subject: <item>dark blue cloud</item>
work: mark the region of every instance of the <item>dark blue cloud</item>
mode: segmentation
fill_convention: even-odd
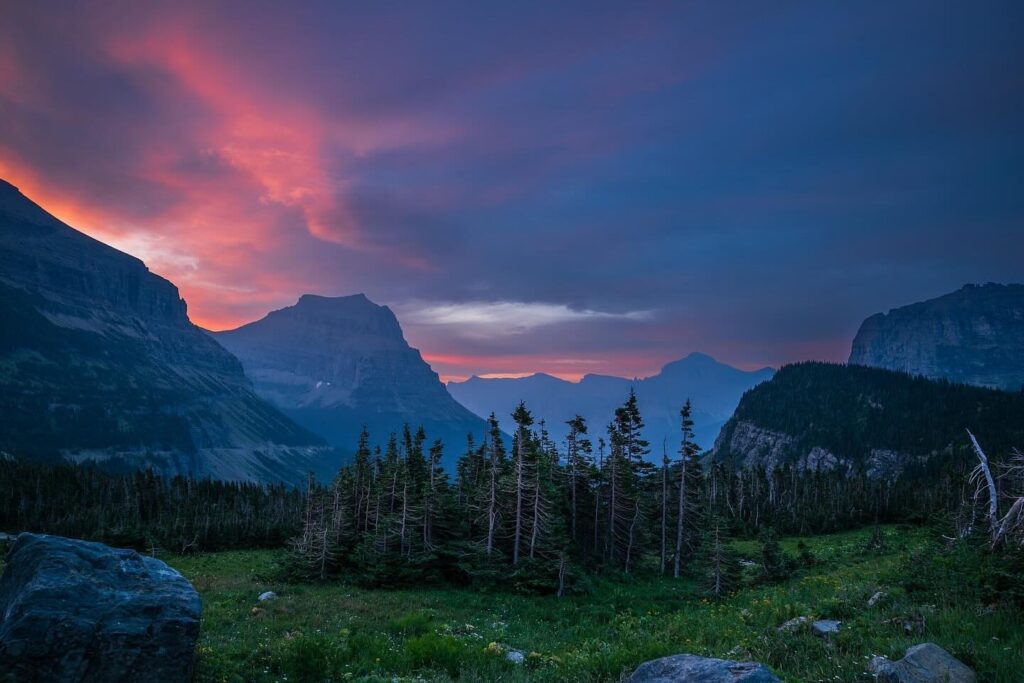
[[[399,308],[440,302],[473,305],[514,302],[538,305],[530,314],[595,311],[501,336],[453,325],[412,324],[407,331],[445,373],[530,370],[576,372],[566,361],[588,361],[603,371],[639,374],[694,349],[753,367],[809,357],[843,358],[859,321],[869,313],[952,290],[969,281],[1010,281],[1024,278],[1024,82],[1023,11],[1018,3],[656,3],[376,4],[358,9],[334,3],[307,3],[298,8],[251,2],[155,9],[106,3],[46,10],[26,5],[4,8],[0,46],[0,168],[111,217],[119,233],[135,230],[169,239],[177,249],[195,254],[205,273],[173,272],[200,318],[237,322],[310,289],[329,294],[360,291]],[[259,296],[229,297],[207,286],[213,280],[223,288],[255,271],[265,275],[246,285]],[[190,209],[224,233],[209,249],[201,228],[180,225]]]

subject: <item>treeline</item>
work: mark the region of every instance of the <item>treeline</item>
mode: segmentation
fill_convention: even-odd
[[[311,484],[301,532],[292,542],[295,572],[319,579],[342,573],[374,586],[441,580],[508,586],[564,593],[579,579],[595,571],[683,573],[701,571],[720,584],[728,574],[725,537],[734,532],[754,534],[770,527],[779,532],[816,533],[917,516],[954,507],[959,498],[963,481],[951,472],[947,485],[919,491],[910,485],[843,472],[800,472],[788,466],[772,470],[748,470],[699,459],[700,448],[694,441],[690,402],[680,411],[681,452],[652,458],[650,444],[641,437],[644,422],[632,394],[599,436],[578,416],[571,420],[565,445],[560,449],[522,403],[512,415],[517,427],[509,445],[492,414],[489,437],[480,445],[469,439],[451,476],[441,465],[444,446],[439,440],[429,444],[422,430],[391,436],[386,448],[370,451],[368,434],[363,430],[354,462],[342,468],[330,486]]]
[[[655,452],[641,436],[644,422],[632,394],[598,435],[580,416],[569,421],[568,439],[557,445],[524,404],[515,411],[516,430],[508,440],[492,415],[489,435],[481,444],[469,439],[453,467],[444,467],[444,444],[429,441],[422,428],[391,436],[386,447],[371,450],[365,429],[353,460],[326,486],[311,479],[306,488],[176,478],[166,479],[152,473],[115,474],[87,465],[38,466],[0,457],[0,531],[35,531],[103,541],[114,545],[182,553],[236,548],[291,547],[291,571],[316,580],[343,575],[374,586],[430,581],[499,585],[533,591],[565,592],[594,572],[704,573],[714,585],[727,585],[729,535],[755,536],[764,532],[814,534],[891,521],[925,521],[958,509],[967,479],[967,464],[948,462],[940,474],[918,473],[909,467],[898,480],[878,479],[844,471],[805,472],[787,464],[771,470],[742,468],[733,463],[713,462],[694,441],[690,403],[680,410],[681,452]]]
[[[270,548],[283,546],[301,524],[306,495],[294,487],[183,478],[163,478],[149,471],[116,475],[88,465],[43,465],[26,463],[0,457],[0,531],[16,532],[31,531],[101,541],[115,546],[135,548],[146,552],[163,551],[182,553],[237,548]]]

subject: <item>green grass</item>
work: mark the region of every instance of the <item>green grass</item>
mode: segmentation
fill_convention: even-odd
[[[283,554],[275,551],[239,551],[168,559],[196,585],[204,600],[204,622],[198,650],[198,681],[461,680],[616,681],[643,660],[683,652],[761,661],[789,682],[873,680],[864,672],[872,654],[900,657],[907,646],[924,641],[934,641],[974,668],[983,682],[1018,683],[1024,679],[1024,625],[1019,611],[950,604],[920,604],[900,590],[895,580],[901,563],[927,540],[921,530],[885,527],[886,548],[876,555],[863,552],[869,530],[805,539],[820,562],[778,586],[750,586],[719,604],[704,599],[694,580],[676,581],[653,576],[596,581],[592,594],[567,598],[533,597],[459,589],[366,590],[339,582],[320,585],[291,585],[277,581]],[[820,640],[807,631],[779,635],[775,628],[789,618],[804,615],[843,620],[842,631],[831,641]],[[891,619],[917,614],[924,616],[925,634],[908,637]],[[503,652],[513,647],[528,656],[521,666],[506,661]],[[756,558],[760,547],[754,542],[736,542],[739,553]],[[867,599],[880,588],[890,595],[879,607],[867,608]],[[258,605],[255,597],[265,590],[277,591],[279,599]],[[782,547],[795,556],[797,539],[786,538]]]

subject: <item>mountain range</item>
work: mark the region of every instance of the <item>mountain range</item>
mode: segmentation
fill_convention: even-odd
[[[644,437],[649,441],[653,458],[659,458],[663,444],[673,456],[680,444],[679,411],[688,398],[693,403],[697,444],[709,448],[722,426],[731,415],[743,392],[773,376],[771,367],[748,372],[724,364],[705,354],[693,353],[682,359],[666,364],[659,373],[643,379],[634,379],[592,374],[586,375],[578,382],[571,382],[545,374],[536,374],[521,378],[483,378],[475,376],[463,382],[449,382],[448,389],[455,398],[477,415],[484,416],[494,412],[506,432],[513,429],[510,414],[520,401],[524,401],[534,414],[536,420],[543,419],[552,437],[559,442],[568,434],[565,421],[578,414],[586,418],[593,442],[605,434],[605,428],[614,416],[614,410],[626,401],[632,388],[636,391],[640,411],[645,421]]]
[[[1024,391],[1024,284],[1005,285],[990,283],[983,285],[967,285],[957,291],[929,300],[905,306],[871,316],[863,322],[853,342],[849,363],[903,371],[927,377],[1013,391]]]
[[[47,462],[97,462],[114,469],[150,467],[160,472],[252,481],[301,481],[309,470],[328,477],[353,448],[364,425],[378,445],[407,424],[445,442],[449,465],[461,453],[467,433],[482,440],[488,414],[495,413],[506,433],[512,433],[511,411],[523,400],[557,443],[566,438],[566,421],[578,413],[587,419],[595,442],[631,391],[635,389],[654,460],[665,446],[672,455],[679,447],[679,410],[686,399],[693,401],[697,441],[720,457],[769,466],[791,461],[805,468],[861,466],[880,472],[928,461],[962,447],[959,430],[974,423],[998,442],[1017,431],[998,422],[1024,418],[1011,393],[960,386],[964,383],[1018,392],[1024,384],[1024,285],[968,285],[953,293],[867,318],[853,341],[849,365],[811,364],[743,371],[694,352],[642,380],[591,374],[574,383],[541,373],[513,380],[475,377],[445,387],[417,350],[409,345],[393,312],[360,294],[338,298],[304,294],[296,303],[234,330],[210,333],[192,324],[176,286],[148,270],[142,261],[72,229],[22,195],[14,186],[0,180],[0,456]]]
[[[213,333],[214,338],[240,359],[257,393],[297,422],[346,452],[354,451],[361,428],[367,426],[374,444],[383,445],[392,431],[400,435],[405,424],[414,430],[422,425],[430,441],[441,437],[446,447],[445,461],[451,464],[462,451],[469,433],[480,443],[487,429],[486,422],[455,401],[417,349],[410,347],[393,312],[388,307],[377,305],[363,295],[328,297],[306,294],[295,305],[276,310],[261,319],[233,330]]]
[[[95,461],[114,468],[150,467],[165,474],[189,474],[235,480],[300,481],[308,469],[320,470],[335,458],[322,439],[302,428],[254,393],[239,361],[188,319],[186,304],[173,284],[149,271],[142,261],[72,229],[23,196],[12,184],[0,182],[0,453],[36,461]]]

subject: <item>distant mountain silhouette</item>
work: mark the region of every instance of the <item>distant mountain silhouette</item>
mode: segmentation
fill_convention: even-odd
[[[635,388],[641,412],[646,423],[645,436],[651,443],[652,457],[659,458],[664,439],[671,455],[677,451],[680,443],[679,411],[687,398],[693,402],[698,444],[705,448],[710,448],[721,427],[729,418],[746,390],[772,377],[773,369],[744,371],[719,362],[706,354],[692,353],[684,358],[665,365],[659,373],[647,378],[634,380],[604,375],[586,375],[577,384],[544,374],[512,379],[472,377],[464,382],[450,382],[447,387],[453,396],[476,414],[483,416],[493,411],[507,432],[512,429],[510,414],[519,401],[525,401],[537,419],[544,419],[554,439],[561,441],[567,433],[565,422],[578,413],[587,419],[592,439],[605,434],[605,428],[612,419],[616,408],[628,398],[630,387]]]
[[[241,360],[246,372],[253,381],[257,392],[299,423],[343,450],[354,451],[362,425],[368,426],[373,443],[383,445],[392,431],[399,434],[406,423],[414,430],[422,424],[430,441],[440,437],[445,443],[445,461],[450,464],[464,451],[468,432],[480,443],[486,432],[486,423],[454,400],[418,351],[410,347],[393,312],[360,294],[341,297],[326,297],[306,294],[294,305],[272,312],[259,320],[229,331],[213,333],[215,338]]]
[[[255,394],[238,361],[188,319],[185,303],[172,283],[149,272],[143,262],[72,229],[23,196],[14,186],[0,180],[0,455],[39,461],[96,461],[113,468],[153,468],[165,474],[192,474],[223,479],[300,482],[308,470],[321,470],[334,456],[321,439],[304,430]]]

